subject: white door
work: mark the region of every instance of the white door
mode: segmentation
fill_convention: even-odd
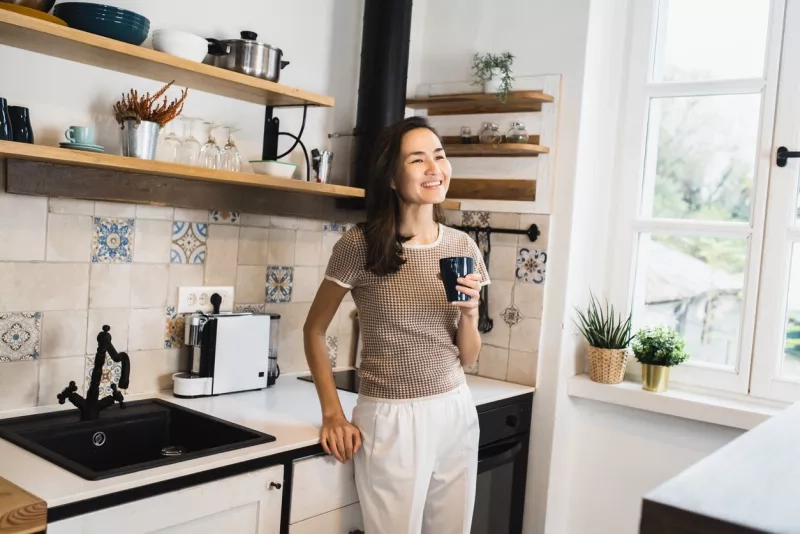
[[[346,507],[323,514],[291,525],[289,530],[289,534],[363,534],[364,528],[362,513],[359,502]]]
[[[223,532],[242,534],[280,534],[283,475],[283,465],[269,468],[145,499],[57,522],[48,525],[48,534],[106,534],[111,531],[117,534],[215,534]]]

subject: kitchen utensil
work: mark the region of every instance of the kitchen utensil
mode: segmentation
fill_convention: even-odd
[[[34,136],[30,120],[29,112],[28,108],[17,106],[10,106],[8,110],[9,115],[12,126],[12,135],[14,141],[33,144],[34,142]]]
[[[55,4],[56,0],[0,0],[2,2],[14,5],[28,8],[32,9],[37,10],[44,13],[49,13]]]
[[[210,45],[208,49],[209,54],[203,62],[222,68],[274,82],[278,82],[281,70],[289,65],[289,61],[282,61],[282,50],[265,43],[257,41],[257,33],[249,31],[241,31],[241,39],[220,40],[208,38]]]
[[[458,284],[457,279],[465,276],[474,272],[474,258],[465,256],[463,257],[449,257],[440,259],[440,268],[441,278],[445,288],[448,302],[463,301],[471,300],[469,296],[457,290],[456,287]]]
[[[13,140],[13,132],[6,99],[1,97],[0,98],[0,140],[7,140],[9,141]]]
[[[155,159],[155,155],[160,127],[158,123],[147,121],[142,121],[138,123],[134,120],[124,120],[121,132],[121,144],[123,156],[149,160]]]
[[[8,0],[0,0],[0,10],[4,10],[13,12],[63,26],[67,26],[67,24],[64,20],[45,12],[29,7],[22,5],[18,5],[11,3],[2,3]]]
[[[209,43],[204,38],[187,32],[176,30],[159,29],[153,32],[153,49],[178,57],[202,63],[208,52]]]
[[[135,45],[140,45],[147,37],[150,25],[150,21],[145,17],[134,12],[106,5],[78,2],[69,2],[56,5],[53,10],[53,14],[62,19],[72,28]]]
[[[90,145],[94,143],[94,133],[92,128],[87,126],[70,126],[65,132],[65,137],[70,143],[88,144]]]
[[[329,151],[325,151],[321,152],[316,149],[312,149],[312,166],[317,175],[316,180],[317,183],[327,183],[328,179],[330,176],[333,159],[333,153]]]
[[[296,164],[286,162],[261,160],[254,160],[250,162],[255,173],[281,178],[291,178],[297,166]]]
[[[280,323],[281,315],[276,313],[266,313],[265,315],[270,317],[269,355],[267,381],[267,387],[273,386],[280,375],[280,368],[278,362],[279,345],[280,335]]]

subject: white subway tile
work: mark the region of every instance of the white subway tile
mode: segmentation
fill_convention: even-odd
[[[166,307],[167,294],[169,278],[169,265],[133,264],[131,274],[131,289],[130,304],[131,308],[143,308]]]
[[[0,263],[0,311],[14,311],[27,310],[38,311],[86,309],[88,303],[89,281],[89,263]]]
[[[273,228],[270,232],[270,241],[268,255],[268,265],[275,266],[290,266],[294,265],[297,232],[293,230],[277,229]]]
[[[292,302],[302,303],[303,302],[313,302],[315,296],[320,284],[318,267],[296,266],[294,270],[292,297]]]
[[[39,361],[38,378],[38,406],[45,406],[56,405],[58,402],[57,395],[67,387],[72,380],[78,388],[77,393],[84,396],[85,356],[74,356],[70,357],[51,359],[44,359]]]
[[[169,263],[170,259],[170,250],[172,242],[172,223],[168,221],[144,220],[137,220],[133,256],[134,263]]]
[[[509,356],[507,381],[523,385],[531,386],[535,386],[538,357],[538,352],[526,352],[511,350]]]
[[[238,270],[235,288],[235,303],[246,304],[250,304],[264,302],[266,298],[265,294],[267,266],[249,266],[239,265]]]
[[[174,207],[144,205],[136,205],[136,218],[139,219],[168,220],[172,222],[175,210]]]
[[[39,380],[38,375],[39,360],[34,360],[0,363],[0,411],[33,407],[37,405]]]
[[[97,350],[97,336],[101,332],[104,325],[111,327],[109,332],[112,338],[112,344],[117,351],[126,351],[128,348],[128,338],[130,310],[127,308],[116,308],[114,309],[95,309],[89,310],[88,317],[88,327],[86,333],[86,341],[85,354],[94,354]]]
[[[104,264],[96,263],[91,265],[91,274],[89,308],[115,308],[128,307],[130,303],[131,283],[131,264]]]
[[[200,264],[169,264],[169,278],[167,292],[167,306],[176,306],[178,303],[179,287],[186,286],[203,286],[204,265]]]
[[[233,286],[236,282],[239,235],[240,228],[238,226],[214,224],[210,224],[208,228],[207,253],[205,265],[204,285],[213,285]]]
[[[46,261],[57,262],[61,261],[70,262],[88,262],[91,256],[93,228],[92,216],[74,215],[50,214],[48,220],[46,256]]]
[[[243,213],[241,216],[241,226],[247,226],[267,228],[270,227],[270,216],[266,215],[256,214]]]
[[[103,202],[99,201],[95,203],[95,210],[94,212],[95,216],[121,218],[135,218],[136,206],[132,204],[109,202]]]
[[[95,210],[95,204],[93,201],[69,199],[49,198],[49,209],[50,213],[55,214],[93,215]]]
[[[269,245],[269,229],[265,228],[249,227],[242,227],[239,234],[238,265],[251,265],[266,266],[268,257]]]
[[[45,248],[47,228],[47,198],[8,194],[0,194],[0,257],[0,261],[39,261],[45,259]]]
[[[478,365],[478,375],[486,377],[501,380],[505,380],[507,375],[509,351],[505,348],[494,347],[487,345],[483,345],[480,355]]]
[[[209,222],[209,214],[208,210],[189,209],[181,208],[175,208],[174,215],[174,220],[182,222]]]
[[[296,239],[294,265],[303,266],[320,266],[322,244],[322,231],[310,231],[298,230]]]
[[[85,345],[85,334],[87,327],[87,310],[78,310],[74,311],[48,311],[43,313],[42,320],[42,339],[41,358],[58,358],[83,354]]]
[[[150,309],[131,309],[130,314],[129,339],[128,346],[130,351],[145,350],[155,350],[164,348],[166,328],[166,308],[152,308]]]

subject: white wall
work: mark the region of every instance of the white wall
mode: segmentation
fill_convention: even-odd
[[[335,97],[334,109],[309,109],[309,120],[303,139],[308,148],[332,149],[336,153],[333,181],[346,181],[351,138],[328,140],[327,133],[353,128],[355,122],[363,0],[227,0],[223,2],[212,0],[108,0],[103,2],[131,10],[150,18],[152,30],[163,28],[183,29],[205,37],[237,38],[241,30],[257,31],[260,40],[281,48],[290,64],[282,73],[280,83]],[[119,145],[117,128],[110,109],[122,93],[134,88],[140,91],[157,91],[161,83],[7,47],[0,46],[0,69],[4,73],[0,89],[0,96],[6,97],[11,105],[22,105],[30,108],[37,143],[56,144],[63,140],[63,131],[71,124],[95,124],[98,128],[98,142],[115,154]],[[235,138],[245,160],[260,159],[265,107],[190,90],[184,114],[218,122],[231,123],[243,129]],[[282,130],[297,133],[302,111],[286,110],[275,113],[282,119]],[[289,157],[296,163],[303,161],[302,151],[298,150]],[[280,146],[288,148],[289,138],[282,138]],[[169,94],[176,97],[180,91],[176,89]]]

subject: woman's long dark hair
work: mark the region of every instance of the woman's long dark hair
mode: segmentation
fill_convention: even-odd
[[[419,128],[426,128],[438,136],[437,132],[424,117],[409,117],[385,129],[376,141],[369,178],[367,193],[367,220],[362,226],[367,244],[366,270],[380,276],[396,273],[405,262],[402,244],[414,236],[401,236],[398,229],[401,200],[396,189],[392,188],[393,179],[398,176],[402,168],[402,142],[406,133]],[[438,223],[444,219],[441,205],[435,204],[433,212],[434,221]]]

